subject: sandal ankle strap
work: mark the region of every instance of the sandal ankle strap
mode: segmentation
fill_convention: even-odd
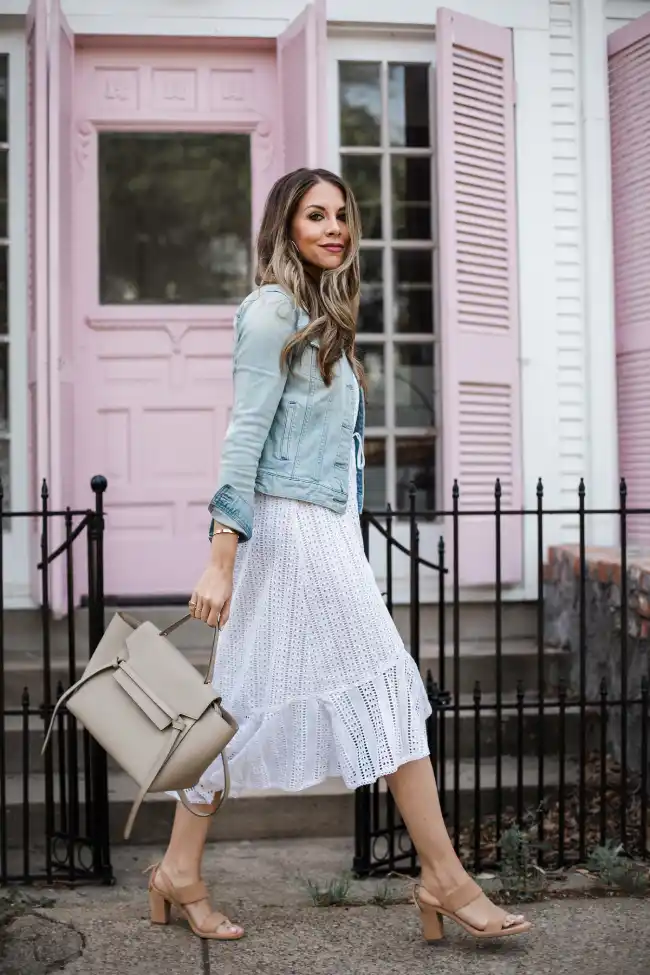
[[[208,891],[204,881],[199,881],[179,888],[173,888],[173,892],[178,904],[184,906],[193,904],[208,898]]]
[[[466,907],[484,893],[482,889],[473,879],[469,878],[464,882],[440,899],[441,905],[451,913],[456,913],[460,910]]]

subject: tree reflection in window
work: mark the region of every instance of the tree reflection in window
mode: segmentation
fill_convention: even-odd
[[[250,141],[249,135],[224,133],[105,133],[99,135],[100,277],[100,300],[102,304],[183,304],[238,303],[251,287],[251,186]]]

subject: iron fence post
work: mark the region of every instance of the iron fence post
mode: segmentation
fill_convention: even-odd
[[[107,486],[106,478],[97,474],[90,482],[95,496],[95,508],[88,526],[88,588],[89,656],[91,657],[102,638],[105,628],[104,581],[104,523],[103,496]],[[96,879],[107,881],[113,879],[110,860],[108,778],[106,753],[94,739],[91,746],[93,853],[93,869]]]
[[[41,555],[41,609],[43,677],[42,688],[42,711],[45,729],[50,721],[52,704],[51,667],[49,572],[49,540],[48,507],[49,492],[46,480],[44,478],[41,489],[41,535],[40,539]],[[54,803],[52,750],[49,748],[45,750],[44,761],[45,829],[46,863],[46,880],[51,883],[52,879],[52,845],[54,830]]]

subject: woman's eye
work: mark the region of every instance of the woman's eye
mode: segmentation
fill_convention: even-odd
[[[309,215],[309,219],[316,221],[322,219],[322,215],[318,212],[314,212]]]

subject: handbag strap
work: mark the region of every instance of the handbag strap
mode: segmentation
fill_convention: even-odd
[[[204,681],[205,684],[211,684],[213,679],[218,641],[220,630],[218,626],[214,628],[214,632],[210,658]],[[193,618],[191,614],[187,614],[160,631],[160,635],[164,637],[168,636],[186,622]],[[130,617],[125,614],[122,615],[132,624],[136,621],[136,629],[139,624],[134,617]]]
[[[145,797],[157,777],[170,757],[180,738],[184,737],[192,726],[193,722],[184,727],[173,726],[169,737],[154,762],[131,808],[124,831],[124,840],[129,839],[136,816]],[[199,818],[208,818],[216,813],[228,797],[230,786],[230,779],[228,761],[223,751],[221,755],[224,769],[224,786],[217,805],[205,813],[192,808],[194,804],[190,803],[182,789],[177,792],[178,798],[187,809]]]
[[[74,693],[90,680],[109,670],[115,670],[119,664],[116,658],[110,662],[96,669],[92,674],[83,676],[65,692],[59,698],[53,711],[51,718],[41,751],[41,755],[43,755],[48,745],[57,715],[59,710]]]

